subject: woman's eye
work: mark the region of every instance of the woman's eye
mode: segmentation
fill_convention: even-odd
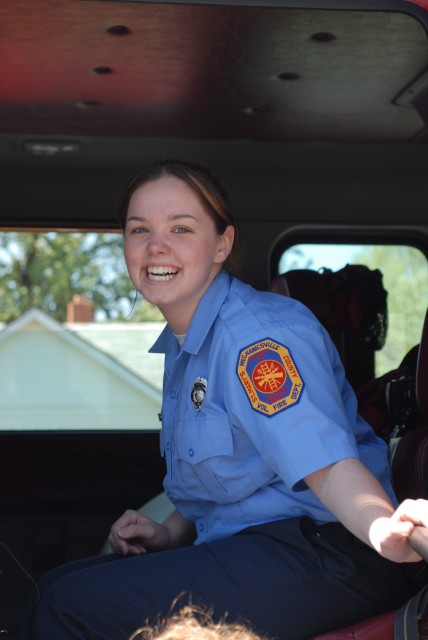
[[[137,227],[132,230],[132,233],[137,234],[143,234],[148,232],[148,229],[144,227]]]
[[[178,227],[174,229],[175,234],[176,233],[181,234],[189,233],[191,231],[186,227]]]

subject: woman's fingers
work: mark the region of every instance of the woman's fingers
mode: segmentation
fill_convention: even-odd
[[[136,526],[140,519],[140,515],[137,511],[127,510],[112,526],[108,539],[108,541],[115,552],[125,555],[141,553],[141,550],[132,538],[133,537],[126,534],[129,527]]]
[[[108,540],[114,551],[124,555],[140,555],[147,552],[148,550],[157,551],[166,549],[169,544],[169,533],[166,527],[149,519],[135,511],[126,511],[112,526]]]

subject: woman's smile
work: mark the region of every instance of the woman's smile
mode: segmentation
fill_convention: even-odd
[[[166,282],[172,280],[178,272],[177,268],[166,266],[149,266],[147,269],[147,276],[149,280],[156,282]]]

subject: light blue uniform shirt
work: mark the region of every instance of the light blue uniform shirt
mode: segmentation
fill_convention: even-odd
[[[346,379],[338,354],[326,331],[307,308],[295,300],[269,292],[260,292],[221,271],[203,296],[195,312],[181,350],[168,325],[150,351],[165,353],[165,369],[162,414],[161,453],[166,458],[167,472],[164,482],[165,491],[183,517],[196,523],[197,543],[229,536],[249,526],[283,518],[307,515],[320,524],[337,520],[308,489],[303,479],[307,475],[335,462],[351,457],[359,458],[377,477],[396,505],[396,501],[391,485],[386,445],[357,413],[356,397]],[[192,403],[192,391],[198,378],[206,379],[206,393],[199,408]]]

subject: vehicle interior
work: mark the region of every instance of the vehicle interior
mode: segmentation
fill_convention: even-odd
[[[120,234],[116,208],[127,181],[147,162],[168,158],[190,160],[211,168],[228,186],[241,237],[241,278],[258,289],[275,291],[303,300],[328,327],[343,358],[346,372],[360,399],[362,413],[389,443],[417,431],[417,444],[397,450],[396,478],[403,498],[428,496],[425,472],[428,453],[424,429],[428,427],[428,324],[424,322],[428,299],[428,1],[399,0],[259,0],[147,2],[143,0],[22,0],[1,5],[0,82],[0,293],[0,521],[0,634],[16,639],[32,582],[58,564],[102,552],[112,522],[127,508],[139,508],[161,494],[164,471],[156,422],[131,428],[125,415],[109,427],[87,427],[81,413],[73,414],[73,395],[64,406],[70,418],[67,428],[12,421],[26,403],[49,352],[41,350],[28,381],[31,353],[22,349],[11,374],[11,337],[25,332],[24,314],[9,325],[8,309],[15,304],[17,288],[6,283],[8,262],[1,259],[10,235],[48,233]],[[326,245],[332,257],[344,246],[383,247],[378,263],[371,261],[368,272],[327,263],[320,270],[311,259],[280,268],[283,255],[302,246]],[[397,307],[408,308],[415,331],[409,341],[392,339],[382,370],[376,369],[376,351],[382,351],[397,275],[410,269],[410,260],[392,251],[405,245],[418,252],[419,265],[399,291]],[[385,263],[395,264],[387,283]],[[96,361],[113,367],[105,354]],[[385,640],[375,630],[368,640]],[[361,311],[363,321],[356,324],[356,309]],[[54,324],[43,316],[45,325],[54,331]],[[131,373],[120,371],[124,385]],[[159,397],[146,384],[151,399]],[[76,294],[92,294],[76,286]],[[345,304],[345,316],[337,311]]]

